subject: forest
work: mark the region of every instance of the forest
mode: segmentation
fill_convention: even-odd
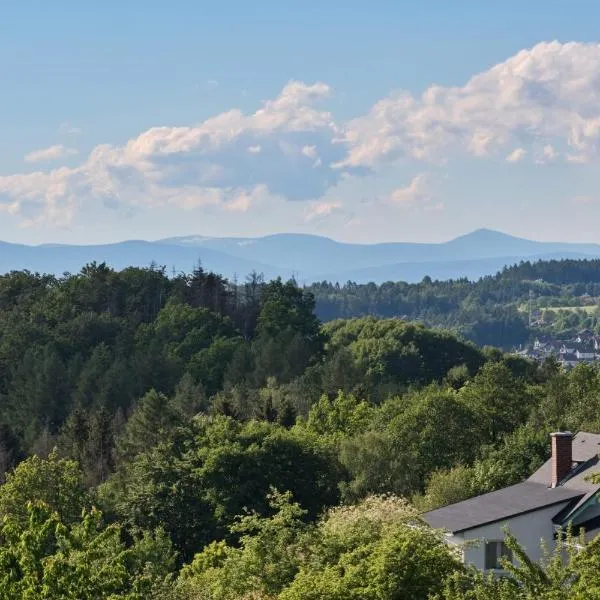
[[[234,283],[199,267],[190,274],[169,276],[160,268],[113,270],[102,264],[90,264],[77,274],[59,278],[19,271],[0,276],[0,600],[30,599],[315,600],[392,600],[401,598],[446,600],[600,598],[600,541],[587,544],[575,554],[567,542],[543,565],[532,564],[513,540],[513,554],[522,559],[506,578],[493,581],[464,566],[439,532],[428,528],[419,517],[420,512],[521,481],[549,457],[549,432],[561,428],[600,432],[600,370],[586,364],[564,373],[553,359],[539,365],[490,347],[480,347],[450,331],[387,315],[352,317],[332,313],[325,323],[317,316],[324,289],[303,289],[293,281],[264,281],[256,274]],[[506,300],[527,287],[511,269],[479,284],[425,281],[414,288],[416,298],[471,286],[500,302],[503,284]],[[582,285],[558,276],[550,264],[547,274],[527,273],[551,289]],[[395,290],[404,290],[403,284],[389,284],[391,307]],[[591,269],[586,286],[596,286]]]
[[[490,345],[509,350],[531,340],[534,336],[547,333],[567,338],[579,330],[587,328],[600,333],[598,303],[600,295],[600,260],[554,260],[550,261],[525,262],[505,267],[500,273],[473,281],[466,279],[439,281],[426,277],[420,283],[390,282],[379,285],[348,282],[344,285],[328,282],[315,283],[307,288],[315,297],[317,314],[322,321],[371,315],[383,318],[397,317],[422,323],[428,326],[445,328],[481,346]],[[529,302],[537,317],[536,328],[529,327]],[[570,310],[556,310],[566,306]]]

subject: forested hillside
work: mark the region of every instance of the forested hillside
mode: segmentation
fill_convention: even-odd
[[[556,598],[555,591],[571,585],[568,598],[580,598],[581,582],[598,582],[593,567],[600,551],[594,541],[579,556],[566,577],[556,569],[542,576],[533,564],[505,584],[487,581],[463,567],[438,533],[421,524],[417,512],[520,481],[548,457],[550,431],[560,427],[600,432],[600,372],[586,365],[564,374],[552,360],[540,366],[489,348],[483,350],[448,333],[398,319],[359,318],[322,323],[316,318],[314,296],[292,282],[262,281],[257,275],[235,284],[204,270],[169,278],[160,268],[114,270],[93,263],[76,275],[59,278],[16,272],[0,277],[0,430],[2,483],[0,493],[0,598],[137,599],[399,599]],[[442,283],[423,282],[417,290],[442,289]],[[484,284],[500,293],[501,283],[492,279]],[[468,283],[446,283],[450,291]]]
[[[428,326],[448,328],[480,345],[491,345],[508,349],[524,343],[531,337],[540,333],[550,332],[568,335],[578,329],[589,328],[598,331],[598,302],[600,295],[600,260],[554,260],[550,261],[524,262],[504,269],[496,275],[473,281],[467,279],[435,281],[426,276],[421,283],[390,282],[379,285],[348,283],[341,285],[325,282],[312,285],[308,289],[315,297],[317,314],[323,321],[372,315],[384,318],[395,317],[420,321]],[[529,327],[529,301],[539,321],[534,329]],[[545,309],[565,307],[570,310],[561,312]],[[586,306],[586,311],[576,309]]]

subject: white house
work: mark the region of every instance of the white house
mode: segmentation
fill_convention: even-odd
[[[595,360],[596,356],[595,352],[591,351],[588,351],[577,349],[575,355],[578,361],[591,361]]]
[[[569,346],[563,343],[560,348],[559,351],[560,354],[574,354],[575,352],[575,347]]]
[[[600,484],[591,483],[587,478],[590,474],[599,472],[600,435],[581,432],[574,436],[568,432],[552,433],[552,457],[526,481],[497,491],[482,495],[428,512],[422,515],[425,521],[432,527],[446,530],[448,542],[462,547],[464,561],[480,569],[500,571],[500,557],[509,557],[509,552],[504,543],[504,529],[508,528],[524,548],[531,559],[539,561],[542,556],[541,543],[551,550],[558,529],[572,524],[574,532],[584,529],[588,538],[600,533]]]

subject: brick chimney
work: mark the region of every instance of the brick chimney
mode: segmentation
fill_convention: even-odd
[[[572,468],[572,436],[571,432],[555,432],[551,434],[552,440],[552,481],[551,483],[553,488],[559,485],[562,480],[568,475]]]

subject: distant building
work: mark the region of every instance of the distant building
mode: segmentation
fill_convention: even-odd
[[[600,336],[594,334],[591,330],[586,329],[579,332],[573,340],[560,340],[547,336],[540,336],[533,340],[533,344],[515,351],[517,355],[539,361],[543,361],[552,356],[556,358],[563,367],[567,368],[571,368],[581,363],[588,363],[600,360]]]

